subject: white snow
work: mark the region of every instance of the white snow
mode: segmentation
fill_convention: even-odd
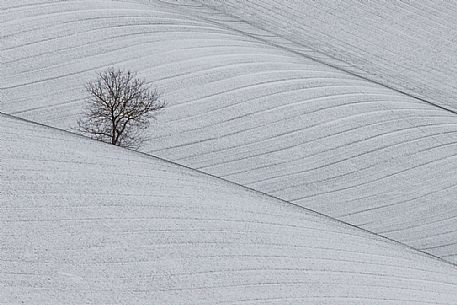
[[[0,114],[0,155],[2,159],[0,222],[0,304],[20,304],[165,304],[333,304],[338,305],[397,304],[405,305],[414,304],[453,305],[457,303],[457,270],[454,266],[382,238],[282,201],[247,190],[242,187],[148,156]]]
[[[234,15],[256,26],[281,36],[296,45],[295,50],[304,54],[400,90],[428,100],[456,111],[457,81],[457,47],[456,38],[457,3],[453,1],[436,1],[432,0],[412,1],[369,1],[349,0],[345,1],[323,0],[316,1],[306,0],[252,0],[248,1],[228,0],[196,0],[201,4],[217,8],[227,14]]]
[[[112,65],[120,65],[135,70],[158,86],[169,106],[151,130],[153,141],[145,151],[233,181],[312,209],[394,239],[452,262],[457,262],[456,156],[457,136],[457,119],[455,115],[383,87],[339,71],[287,50],[291,49],[306,53],[311,51],[223,14],[189,1],[174,2],[146,1],[40,1],[3,1],[0,16],[2,31],[2,75],[0,82],[2,92],[1,111],[50,125],[68,129],[74,124],[85,95],[83,88],[84,82],[94,77],[96,71]]]

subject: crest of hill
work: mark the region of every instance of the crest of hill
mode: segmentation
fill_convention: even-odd
[[[0,231],[2,243],[0,250],[0,295],[6,304],[167,304],[336,304],[340,305],[369,304],[457,304],[457,273],[455,267],[379,237],[306,210],[212,177],[141,154],[7,116],[0,115],[1,139],[0,154],[2,161]]]

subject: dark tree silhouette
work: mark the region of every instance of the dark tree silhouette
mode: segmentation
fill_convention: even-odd
[[[151,118],[154,118],[157,112],[165,107],[165,103],[159,100],[159,95],[156,89],[151,89],[144,80],[137,78],[136,74],[128,70],[110,68],[98,74],[98,79],[86,83],[86,89],[89,93],[89,97],[82,116],[78,121],[78,130],[92,138],[115,145],[129,148],[138,149],[143,142],[147,140],[145,130],[149,127]]]

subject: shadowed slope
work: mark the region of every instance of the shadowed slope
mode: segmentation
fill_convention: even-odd
[[[6,2],[0,18],[3,23],[2,55],[5,60],[1,72],[9,76],[2,79],[2,109],[6,112],[58,127],[68,128],[75,122],[84,96],[83,83],[94,76],[96,71],[115,64],[135,70],[159,87],[169,105],[151,132],[153,139],[146,151],[279,197],[384,235],[453,262],[457,262],[457,179],[457,117],[450,113],[277,47],[272,47],[267,41],[283,44],[281,39],[204,7],[176,5],[153,1],[148,5],[102,0],[98,1],[64,1],[44,2],[36,1]]]
[[[2,243],[0,250],[0,288],[1,302],[7,304],[192,304],[400,304],[456,304],[457,274],[455,267],[394,243],[295,206],[256,193],[217,179],[143,155],[2,115],[0,119],[1,135],[0,155],[2,160],[0,231]]]

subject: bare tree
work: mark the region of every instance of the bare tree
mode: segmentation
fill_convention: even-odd
[[[110,68],[98,74],[98,79],[86,83],[86,89],[89,95],[85,109],[82,116],[78,121],[78,130],[94,139],[100,140],[114,145],[136,149],[147,139],[145,131],[149,126],[151,120],[157,112],[165,107],[165,103],[159,100],[159,95],[156,89],[151,89],[144,80],[137,78],[136,74],[128,70]]]

